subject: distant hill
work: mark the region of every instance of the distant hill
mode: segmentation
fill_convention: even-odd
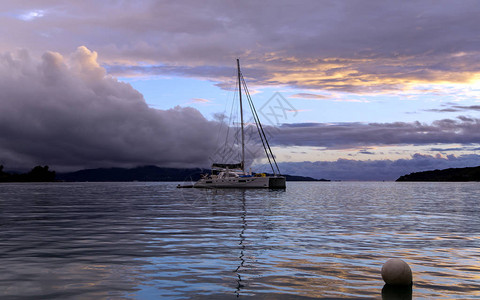
[[[200,179],[201,175],[211,171],[207,169],[195,168],[184,169],[170,168],[164,168],[153,166],[145,166],[128,169],[124,168],[109,168],[87,169],[69,173],[57,173],[56,179],[61,181],[76,182],[117,182],[140,181],[190,181],[194,182]],[[324,179],[318,180],[310,177],[287,175],[285,174],[287,181],[329,181]]]
[[[143,166],[129,169],[123,168],[107,168],[87,169],[69,173],[57,173],[57,180],[75,182],[84,182],[88,181],[95,182],[117,182],[140,181],[183,181],[187,180],[196,181],[201,177],[201,174],[207,173],[209,170],[198,168],[181,169],[171,168],[162,168],[154,166]]]
[[[281,174],[286,177],[286,181],[323,181],[328,182],[331,180],[323,179],[317,179],[310,177],[303,176],[291,175]]]
[[[399,177],[396,181],[400,182],[403,181],[430,181],[437,182],[435,181],[455,182],[480,181],[480,166],[476,167],[456,168],[451,168],[442,170],[438,170],[419,172],[412,173]]]

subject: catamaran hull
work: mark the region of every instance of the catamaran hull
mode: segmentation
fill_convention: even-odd
[[[285,189],[286,187],[286,178],[282,176],[277,176],[273,177],[269,177],[269,188],[274,189]]]
[[[277,189],[286,188],[285,177],[281,176],[270,177],[248,177],[232,178],[210,179],[201,179],[192,186],[195,188],[240,188],[238,189],[247,188],[272,188]]]

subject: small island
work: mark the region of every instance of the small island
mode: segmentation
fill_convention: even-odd
[[[476,181],[480,181],[480,166],[475,167],[453,168],[438,170],[418,172],[411,173],[400,177],[396,180],[397,182],[414,181],[441,182],[461,182]]]
[[[55,171],[50,171],[48,166],[37,166],[27,173],[10,173],[4,172],[4,166],[0,164],[0,182],[51,182],[55,181],[56,175]]]

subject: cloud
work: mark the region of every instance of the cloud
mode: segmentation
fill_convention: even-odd
[[[159,110],[148,107],[142,95],[128,84],[120,82],[106,73],[105,69],[97,64],[97,54],[84,47],[80,47],[68,58],[54,52],[47,52],[39,59],[34,58],[26,51],[0,54],[0,158],[0,163],[10,168],[29,168],[38,164],[47,164],[57,169],[69,169],[105,166],[135,166],[145,164],[180,167],[209,165],[208,157],[215,149],[217,123],[205,119],[197,109],[176,107],[168,110]]]
[[[463,106],[459,105],[451,105],[450,107],[442,109],[427,109],[424,111],[435,112],[441,112],[439,113],[446,112],[451,112],[470,111],[480,111],[480,105]],[[448,105],[443,105],[446,106]]]
[[[37,18],[45,17],[44,16],[44,11],[40,10],[35,10],[31,11],[25,12],[19,15],[18,18],[24,21],[31,21]]]
[[[475,119],[469,117],[463,116],[458,116],[457,118],[464,122],[475,122]]]
[[[271,143],[278,146],[307,146],[324,147],[330,149],[341,149],[358,148],[379,145],[422,145],[455,143],[462,144],[478,144],[480,141],[480,119],[461,118],[458,120],[446,119],[434,121],[430,124],[418,122],[370,123],[306,123],[284,124],[277,129],[273,131]]]
[[[188,103],[197,103],[204,104],[211,103],[212,101],[207,99],[199,98],[192,98],[190,102]]]
[[[298,93],[293,95],[292,95],[289,97],[296,98],[314,99],[330,99],[331,97],[324,95],[319,94],[305,93]]]
[[[432,148],[428,150],[430,151],[437,152],[441,152],[460,151],[472,150],[467,147],[456,147],[454,148]]]
[[[394,180],[403,175],[415,172],[439,169],[468,167],[480,165],[480,155],[463,155],[459,156],[451,155],[444,157],[440,155],[435,156],[418,154],[413,155],[410,159],[388,160],[371,160],[363,161],[359,160],[339,159],[335,161],[297,162],[284,162],[279,164],[282,173],[287,174],[313,177],[318,179],[323,178],[333,180],[357,180],[361,181],[380,180]]]
[[[363,103],[367,103],[371,102],[369,100],[349,99],[344,98],[340,96],[324,95],[320,94],[304,93],[298,93],[290,96],[292,98],[312,99],[321,100],[328,100],[336,102],[348,102]]]
[[[433,112],[437,112],[441,113],[446,112],[457,112],[461,110],[454,108],[446,108],[442,109],[427,109],[423,111]]]
[[[357,154],[375,155],[375,153],[367,150],[361,150],[357,152],[359,153]]]
[[[459,105],[453,107],[456,108],[460,110],[467,110],[480,111],[480,105],[463,106],[457,106]]]
[[[98,64],[97,54],[84,47],[80,47],[68,57],[55,52],[46,52],[38,59],[25,50],[0,54],[0,106],[0,163],[10,167],[28,168],[38,164],[47,164],[58,170],[105,166],[133,166],[147,164],[176,167],[208,166],[218,149],[218,133],[222,135],[219,125],[220,114],[217,121],[208,121],[196,109],[189,107],[177,107],[167,110],[149,108],[142,95],[128,84],[120,82],[110,75]],[[447,144],[476,145],[480,139],[480,120],[461,116],[456,119],[444,119],[428,124],[418,122],[372,123],[310,123],[284,124],[278,128],[264,127],[271,132],[271,145],[284,146],[312,146],[330,149],[360,149],[360,153],[370,154],[368,146],[379,145],[411,144],[416,145]],[[416,155],[413,166],[420,167],[423,162],[428,169],[446,160]],[[369,163],[355,162],[359,167],[386,166],[385,172],[390,172],[395,165],[405,163],[400,159],[392,165],[387,161],[373,161]],[[262,152],[255,148],[253,138],[248,140],[253,157]],[[349,166],[354,162],[340,159],[335,166]],[[338,175],[338,179],[344,179],[346,175]],[[460,161],[467,162],[465,155]],[[450,156],[447,161],[455,161]],[[399,168],[402,172],[408,170]]]
[[[468,83],[476,78],[480,64],[477,32],[480,25],[480,8],[475,1],[437,1],[434,6],[430,1],[405,2],[398,5],[383,1],[302,1],[298,4],[287,1],[238,2],[230,1],[189,1],[175,2],[146,0],[134,2],[123,1],[106,3],[90,0],[59,3],[46,0],[40,0],[33,2],[10,1],[1,6],[6,15],[21,12],[37,12],[32,23],[12,18],[0,18],[0,34],[5,37],[0,50],[7,51],[19,47],[42,52],[51,48],[66,54],[78,45],[85,44],[103,54],[99,62],[115,75],[166,74],[213,79],[222,86],[232,74],[234,58],[240,57],[251,85],[282,85],[315,90],[330,90],[367,93],[404,90],[420,83]],[[41,11],[49,13],[39,18]]]

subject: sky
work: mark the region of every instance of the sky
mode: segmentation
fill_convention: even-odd
[[[235,97],[236,58],[240,59],[242,71],[262,120],[269,132],[270,142],[283,173],[335,180],[393,180],[407,173],[426,170],[480,165],[480,18],[480,6],[477,1],[153,1],[70,1],[64,0],[0,1],[0,163],[7,169],[27,169],[37,165],[48,165],[56,171],[71,171],[85,168],[154,165],[166,167],[208,167],[216,157],[224,132],[220,120],[230,112],[230,103]],[[250,150],[253,169],[264,170],[266,161],[252,144]]]

